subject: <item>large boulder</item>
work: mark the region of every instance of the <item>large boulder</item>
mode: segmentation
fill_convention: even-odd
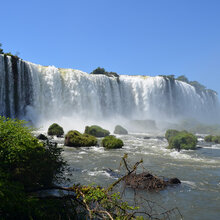
[[[48,129],[48,133],[47,131],[48,135],[52,136],[55,135],[58,137],[61,137],[64,133],[64,132],[63,128],[59,125],[55,123],[53,123]]]
[[[102,142],[102,146],[107,149],[112,149],[123,148],[121,147],[125,145],[124,144],[122,140],[115,137],[111,135],[112,136],[107,136],[104,138],[103,138]]]
[[[128,133],[128,131],[126,129],[119,125],[118,124],[115,128],[114,133],[115,134],[127,135]]]
[[[74,147],[78,147],[95,146],[97,143],[97,139],[93,136],[86,134],[82,134],[79,132],[75,130],[70,130],[65,136],[65,141],[64,145]]]
[[[85,128],[85,132],[83,133],[87,134],[97,137],[105,137],[109,135],[110,133],[109,131],[104,129],[99,126],[95,125],[91,125],[93,126],[86,126]]]
[[[178,132],[174,132],[172,135],[167,137],[168,142],[169,144],[168,148],[171,149],[177,149],[179,152],[181,149],[188,150],[195,150],[196,148],[197,141],[197,137],[191,133],[190,133],[186,131],[176,131]],[[176,133],[175,135],[173,134]]]

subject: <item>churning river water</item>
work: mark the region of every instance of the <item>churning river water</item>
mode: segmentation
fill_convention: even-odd
[[[205,143],[202,137],[198,138],[198,149],[194,151],[184,151],[178,152],[174,150],[165,149],[168,144],[164,137],[150,134],[131,134],[127,135],[118,135],[124,142],[124,146],[122,149],[110,150],[106,150],[102,147],[90,147],[78,148],[66,147],[61,144],[63,150],[63,156],[69,165],[70,169],[66,171],[65,175],[70,179],[70,183],[74,183],[89,184],[94,183],[105,187],[114,182],[118,177],[117,173],[123,173],[124,171],[120,166],[121,159],[126,152],[128,155],[129,164],[133,164],[143,158],[143,167],[155,175],[169,178],[176,177],[182,181],[181,185],[170,187],[164,190],[157,192],[149,192],[145,191],[137,192],[136,197],[143,197],[155,202],[160,206],[162,206],[167,210],[178,207],[184,219],[197,219],[201,220],[214,219],[220,219],[220,145],[209,144]],[[132,189],[127,189],[124,194],[130,201],[134,200]],[[171,213],[170,216],[175,216],[170,219],[182,219],[177,213]],[[118,190],[122,190],[125,188],[120,186]],[[142,166],[140,166],[139,171],[142,171]],[[111,172],[112,169],[116,172]]]

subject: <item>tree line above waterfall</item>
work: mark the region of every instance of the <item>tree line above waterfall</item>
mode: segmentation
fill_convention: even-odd
[[[182,75],[175,77],[175,75],[158,75],[165,78],[166,79],[167,79],[175,81],[175,80],[184,82],[194,87],[198,93],[203,92],[211,92],[209,93],[217,95],[217,92],[213,90],[209,89],[208,89],[203,85],[197,81],[191,81],[184,75]],[[120,77],[118,76],[120,75],[115,72],[109,72],[104,69],[106,68],[97,67],[97,68],[90,73],[90,74],[99,75],[105,75],[109,77]]]
[[[213,90],[209,89],[208,89],[203,85],[197,81],[191,81],[184,75],[179,76],[175,78],[175,75],[158,75],[168,79],[173,80],[181,81],[186,83],[192,86],[196,89],[197,92],[201,92],[205,91],[216,94],[217,96],[217,92]]]
[[[13,57],[17,59],[19,59],[18,54],[19,54],[18,51],[15,55],[10,52],[4,52],[3,48],[2,50],[2,45],[0,42],[0,54],[4,54],[4,55]]]

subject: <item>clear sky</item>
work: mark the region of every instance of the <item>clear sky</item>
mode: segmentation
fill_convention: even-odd
[[[86,72],[90,72],[98,66],[103,67],[108,71],[112,71],[122,74],[137,75],[135,74],[148,75],[170,74],[187,76],[191,80],[197,80],[209,88],[214,89],[220,94],[220,0],[20,0],[0,1],[0,41],[3,45],[4,52],[20,53],[20,57],[25,60],[44,65],[53,65],[57,67],[79,69]]]

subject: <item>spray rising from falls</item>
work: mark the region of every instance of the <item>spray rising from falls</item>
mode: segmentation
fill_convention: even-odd
[[[59,69],[52,66],[45,67],[28,62],[12,57],[0,55],[0,115],[14,118],[17,117],[32,121],[35,125],[47,120],[57,120],[63,117],[70,118],[77,118],[99,120],[112,120],[113,118],[169,120],[189,117],[199,119],[206,119],[211,121],[213,118],[218,116],[219,108],[218,99],[216,94],[209,91],[197,92],[194,87],[186,83],[159,76],[155,77],[133,76],[108,77],[104,75],[91,75],[78,70],[66,69]]]

